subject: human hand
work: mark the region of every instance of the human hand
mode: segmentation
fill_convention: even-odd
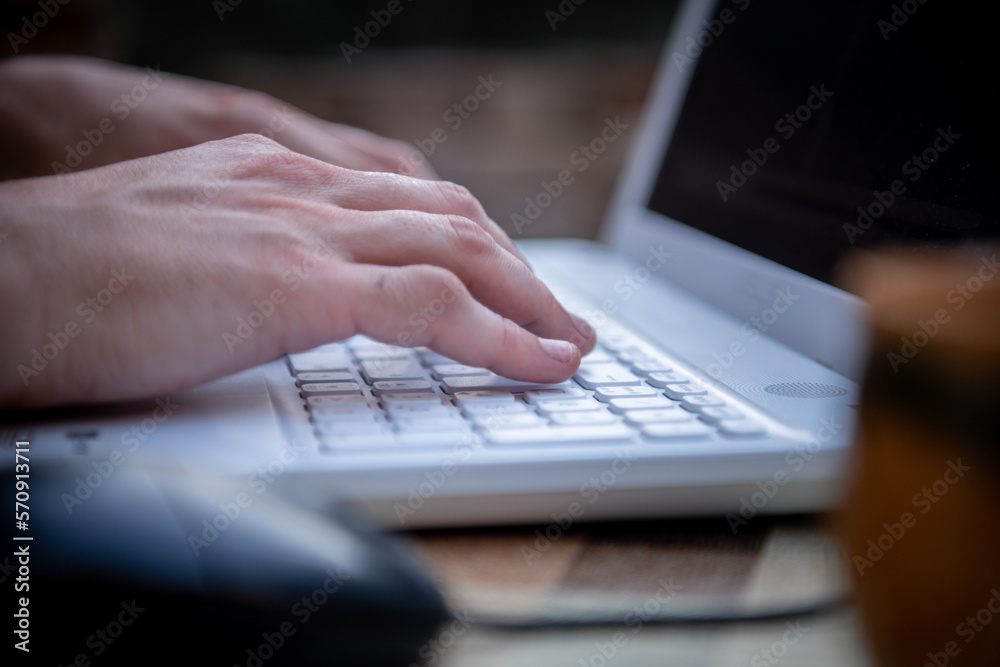
[[[462,363],[484,367],[514,379],[555,383],[571,376],[594,343],[594,331],[564,310],[524,263],[509,240],[467,191],[450,183],[384,173],[351,171],[300,155],[258,135],[245,135],[65,176],[0,183],[0,286],[9,314],[0,325],[0,401],[7,404],[44,405],[121,400],[157,395],[190,386],[294,352],[361,333],[391,344],[430,347]],[[238,330],[240,321],[255,323],[247,337]]]
[[[195,145],[244,133],[260,133],[295,151],[338,166],[365,171],[392,171],[424,178],[438,178],[426,161],[414,164],[412,146],[358,129],[322,120],[264,94],[160,71],[156,68],[138,69],[89,58],[58,56],[25,56],[0,61],[0,147],[13,158],[0,167],[0,178],[21,178],[82,170]]]

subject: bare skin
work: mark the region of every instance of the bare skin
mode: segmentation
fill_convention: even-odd
[[[358,159],[358,152],[318,160],[258,135],[246,134],[68,174],[0,182],[0,290],[6,315],[0,323],[0,403],[10,406],[37,406],[114,401],[153,396],[187,387],[294,352],[361,333],[392,344],[425,345],[463,363],[484,367],[515,379],[553,383],[570,377],[595,341],[592,329],[565,311],[532,272],[509,240],[468,191],[451,183],[377,171],[361,171],[330,163]],[[384,159],[379,151],[357,148],[372,160]]]

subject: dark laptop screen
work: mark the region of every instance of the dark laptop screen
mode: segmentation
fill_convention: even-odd
[[[672,67],[697,67],[649,206],[654,210],[816,278],[829,281],[834,263],[845,251],[862,246],[904,241],[947,243],[997,236],[1000,195],[1000,106],[998,102],[996,41],[982,6],[926,0],[807,2],[791,0],[720,0],[714,16],[672,56]]]

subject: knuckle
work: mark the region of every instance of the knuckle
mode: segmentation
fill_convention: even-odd
[[[483,210],[479,202],[469,190],[465,187],[449,181],[435,182],[445,200],[453,211],[464,217],[471,218],[483,215]]]
[[[242,149],[238,159],[239,169],[242,174],[249,177],[259,177],[307,187],[329,187],[336,179],[337,168],[291,150],[272,140],[257,134],[246,134],[233,138],[239,140],[238,146]]]
[[[456,250],[463,255],[482,256],[494,252],[498,246],[493,237],[478,224],[467,218],[456,216],[448,216],[450,231],[451,241]]]
[[[256,133],[246,132],[222,140],[224,143],[245,151],[249,154],[255,154],[273,151],[281,151],[288,150],[273,140]]]
[[[412,266],[415,283],[421,293],[418,298],[436,298],[443,294],[449,293],[460,299],[467,293],[465,285],[455,274],[445,268],[429,265]]]

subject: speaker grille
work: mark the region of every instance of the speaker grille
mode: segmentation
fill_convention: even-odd
[[[788,382],[768,385],[764,387],[764,391],[771,394],[789,398],[827,398],[843,396],[848,393],[846,389],[830,384],[811,382]]]

